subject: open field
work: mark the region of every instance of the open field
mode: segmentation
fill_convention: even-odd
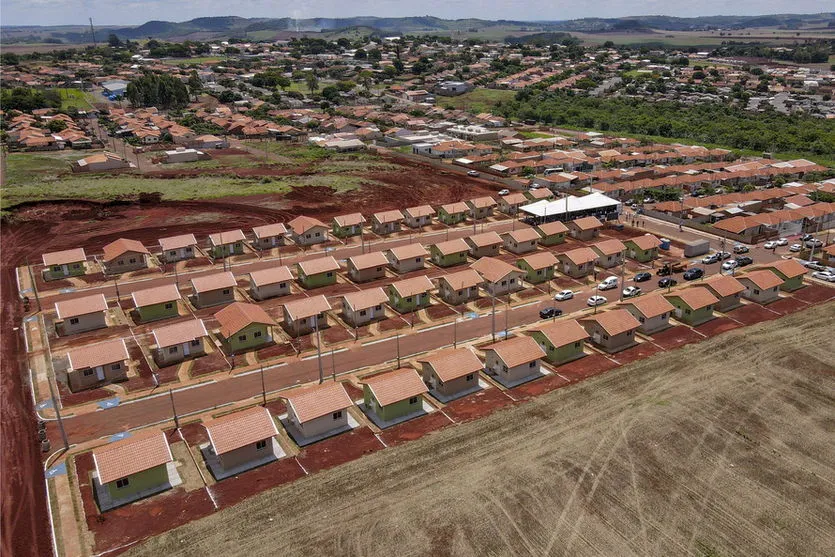
[[[93,107],[92,103],[96,101],[92,94],[86,93],[80,89],[66,88],[55,89],[60,93],[62,101],[61,109],[66,110],[70,108],[75,108],[81,111],[91,110]]]
[[[658,30],[630,33],[621,32],[603,33],[586,33],[573,31],[569,33],[581,40],[584,45],[598,45],[610,40],[618,45],[659,44],[669,46],[686,46],[719,47],[723,41],[733,40],[738,41],[756,41],[768,44],[802,42],[807,39],[826,39],[835,37],[835,32],[826,29],[794,30],[780,30],[773,28],[748,28],[732,31],[713,31],[676,31]]]
[[[224,58],[219,56],[205,56],[201,57],[179,58],[172,58],[162,59],[161,62],[167,64],[183,66],[191,65],[210,64],[223,61]]]
[[[165,534],[127,552],[132,555],[186,554],[270,555],[278,552],[294,555],[364,554],[435,555],[544,554],[575,555],[824,555],[835,550],[835,518],[829,505],[835,495],[835,454],[831,449],[835,376],[832,359],[835,304],[831,303],[638,362],[483,419],[456,426],[265,493],[232,508]]]
[[[509,90],[489,89],[479,88],[464,94],[452,97],[444,97],[438,99],[438,105],[447,108],[463,109],[475,113],[489,111],[499,102],[513,99],[517,92]]]

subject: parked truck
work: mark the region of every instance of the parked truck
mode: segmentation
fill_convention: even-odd
[[[706,240],[696,240],[686,243],[684,249],[684,256],[689,258],[701,255],[708,253],[710,246],[710,241]]]

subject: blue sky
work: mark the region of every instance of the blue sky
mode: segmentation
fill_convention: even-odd
[[[289,2],[276,2],[272,0],[240,0],[233,2],[214,0],[0,0],[0,25],[55,25],[84,24],[90,16],[97,25],[135,25],[151,20],[181,21],[204,16],[235,15],[246,17],[341,17],[368,15],[389,17],[431,15],[444,18],[459,18],[476,17],[485,19],[548,20],[654,14],[688,17],[703,15],[752,15],[782,13],[816,13],[825,10],[826,0],[687,0],[650,0],[638,1],[616,0],[596,0],[592,2],[579,2],[575,0],[515,0],[493,1],[457,0],[425,0],[421,2],[401,0],[297,0]]]

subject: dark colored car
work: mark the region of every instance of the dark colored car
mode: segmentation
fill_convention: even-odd
[[[649,272],[642,272],[637,274],[636,274],[634,278],[633,277],[634,282],[644,282],[650,280],[652,276]]]
[[[663,278],[659,280],[658,285],[660,287],[664,288],[673,286],[677,285],[677,280],[672,278],[666,277],[668,278]]]
[[[736,258],[737,266],[741,267],[749,265],[753,263],[753,259],[751,257],[747,256],[740,256]]]
[[[545,319],[557,317],[563,314],[562,310],[554,307],[549,307],[542,309],[539,313],[540,318]]]
[[[698,279],[704,276],[704,271],[700,268],[692,268],[688,270],[683,274],[683,279],[688,281]]]
[[[666,266],[660,267],[656,273],[657,276],[667,276],[671,274],[672,274],[672,272],[669,266],[665,265]]]

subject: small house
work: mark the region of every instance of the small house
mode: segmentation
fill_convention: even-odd
[[[484,282],[484,286],[487,292],[492,296],[499,296],[512,293],[523,288],[523,284],[522,279],[525,272],[514,266],[501,260],[493,258],[486,257],[478,260],[469,267],[478,272]]]
[[[675,315],[676,319],[685,323],[693,326],[701,324],[714,318],[713,311],[719,300],[706,288],[701,286],[696,286],[680,290],[664,296],[675,308]]]
[[[467,204],[463,202],[457,202],[453,203],[441,205],[438,210],[438,220],[443,223],[449,226],[453,226],[465,221],[469,212],[469,208]]]
[[[553,279],[558,261],[554,254],[548,251],[545,251],[537,253],[531,254],[517,260],[517,266],[525,272],[524,278],[528,283],[537,284]]]
[[[421,228],[431,224],[436,212],[430,205],[422,205],[421,206],[406,208],[403,213],[405,224],[411,228]]]
[[[283,325],[288,334],[296,337],[308,334],[316,330],[320,330],[328,326],[327,313],[332,309],[324,294],[286,302],[282,307],[283,311]]]
[[[331,226],[331,233],[338,238],[345,238],[355,236],[362,234],[363,226],[366,221],[365,217],[360,213],[352,213],[350,214],[337,216],[332,219]]]
[[[570,221],[567,225],[570,235],[577,240],[589,241],[598,236],[600,231],[604,226],[602,222],[595,217],[589,216]]]
[[[221,258],[229,256],[243,254],[246,238],[242,230],[237,229],[211,234],[209,238],[210,247],[209,252],[213,258]]]
[[[553,221],[551,222],[539,224],[535,228],[540,236],[539,243],[544,246],[550,246],[560,244],[565,242],[565,238],[568,231],[567,225],[559,221]]]
[[[110,274],[116,274],[139,270],[148,267],[148,259],[150,252],[139,242],[135,240],[125,239],[119,239],[104,246],[102,261],[105,273]]]
[[[490,196],[481,197],[472,199],[465,202],[471,217],[476,220],[481,220],[492,216],[494,208],[497,206],[497,202]]]
[[[454,399],[479,389],[479,373],[484,367],[481,361],[470,348],[452,348],[437,352],[419,360],[423,380],[435,397],[445,401]]]
[[[156,363],[161,367],[172,365],[183,361],[188,358],[195,358],[205,354],[204,338],[208,337],[208,333],[202,320],[198,319],[191,320],[155,328],[152,332],[156,348],[153,351],[153,356]]]
[[[422,379],[413,368],[401,368],[392,371],[379,374],[363,379],[363,401],[364,409],[383,423],[406,419],[409,416],[423,411],[422,396],[428,390]]]
[[[741,296],[746,287],[734,276],[718,274],[702,282],[701,285],[706,288],[716,297],[718,301],[714,307],[717,311],[724,312],[734,309],[741,305]]]
[[[86,345],[69,351],[67,355],[68,359],[67,381],[71,391],[75,392],[92,387],[126,379],[127,375],[129,355],[123,339],[114,339],[94,344]]]
[[[273,223],[252,228],[254,239],[252,243],[252,247],[257,250],[268,250],[284,244],[287,233],[287,227],[282,223]]]
[[[190,281],[194,295],[194,302],[196,307],[208,307],[235,302],[235,288],[237,284],[235,277],[231,272],[221,272],[193,278]]]
[[[467,257],[469,250],[469,245],[462,239],[459,238],[431,245],[429,249],[432,262],[440,267],[449,267],[467,262]]]
[[[215,478],[219,480],[262,465],[277,459],[283,452],[277,442],[278,430],[269,410],[261,406],[257,406],[233,412],[218,418],[207,420],[204,424],[209,440],[209,446],[204,454],[207,466]]]
[[[287,225],[290,231],[290,237],[298,246],[307,246],[328,241],[327,233],[328,228],[325,224],[318,220],[307,216],[299,216],[290,221]]]
[[[507,195],[499,197],[498,202],[498,208],[500,212],[510,215],[516,215],[522,205],[526,205],[530,202],[523,192],[517,192],[515,193],[511,193]]]
[[[763,268],[768,270],[774,273],[784,281],[779,288],[785,291],[793,291],[803,287],[803,277],[808,270],[795,259],[784,259],[763,266]]]
[[[490,231],[483,233],[474,235],[463,239],[468,245],[470,255],[476,259],[483,257],[495,257],[499,255],[500,248],[503,243],[502,238],[494,231]]]
[[[545,358],[550,364],[561,365],[580,358],[584,356],[584,343],[589,336],[585,329],[574,319],[566,319],[538,326],[530,330],[531,336],[545,353]]]
[[[636,344],[635,333],[640,326],[640,322],[626,309],[614,309],[587,316],[580,321],[595,344],[607,352],[611,353],[626,349]]]
[[[342,314],[345,322],[354,327],[360,327],[377,320],[385,318],[385,310],[384,305],[389,298],[385,291],[381,287],[377,287],[346,294],[342,297]]]
[[[536,249],[537,243],[540,237],[538,232],[532,228],[521,228],[515,230],[503,233],[500,235],[503,241],[503,247],[512,253],[517,254],[527,253]]]
[[[62,335],[70,335],[107,327],[106,317],[107,309],[107,303],[103,294],[95,294],[56,302],[55,306],[58,322],[60,323]]]
[[[339,263],[331,256],[326,256],[318,258],[299,262],[296,264],[298,280],[301,285],[307,289],[311,289],[336,284],[337,280],[337,273],[340,269]]]
[[[399,281],[392,284],[388,287],[389,302],[393,309],[401,313],[406,313],[420,310],[425,307],[429,306],[431,302],[430,293],[434,288],[433,283],[424,275]]]
[[[749,272],[736,277],[745,288],[741,296],[756,303],[766,304],[779,299],[779,290],[784,280],[771,271],[763,269]]]
[[[250,280],[250,284],[249,291],[252,298],[258,301],[291,294],[291,284],[293,277],[289,267],[284,266],[270,268],[253,271],[249,274]]]
[[[157,320],[177,317],[179,314],[178,302],[181,296],[176,284],[167,284],[165,285],[134,291],[131,295],[135,308],[136,314],[139,320],[144,323]]]
[[[597,253],[590,248],[586,247],[581,247],[558,254],[557,256],[562,272],[567,275],[573,278],[581,278],[590,275],[594,270],[594,264],[598,257]]]
[[[626,246],[620,240],[614,239],[608,239],[594,244],[590,247],[597,255],[597,265],[603,268],[609,268],[620,265],[624,262],[624,254],[626,251]]]
[[[372,231],[379,235],[387,235],[401,230],[401,223],[404,217],[402,212],[398,210],[390,210],[376,213],[372,215],[371,223]]]
[[[438,279],[439,289],[439,297],[446,302],[452,305],[460,305],[479,298],[479,287],[483,281],[480,274],[473,269],[466,269],[452,274],[443,275]]]
[[[384,252],[389,263],[393,270],[401,275],[425,268],[425,260],[428,253],[422,244],[417,243],[413,243],[402,246],[393,248]]]
[[[346,263],[348,275],[351,280],[358,283],[372,281],[386,277],[386,268],[388,265],[388,260],[383,252],[378,251],[348,258]]]
[[[276,322],[259,306],[254,304],[235,302],[223,308],[213,315],[220,325],[220,336],[230,354],[239,353],[250,349],[272,343],[272,328]]]
[[[540,374],[540,360],[547,355],[537,342],[531,336],[518,336],[513,338],[495,343],[484,348],[485,358],[485,371],[506,386],[512,386],[536,377]]]
[[[197,241],[194,234],[189,233],[170,237],[160,238],[159,242],[161,249],[160,259],[167,263],[173,263],[183,260],[191,259],[196,256],[197,248]]]
[[[286,428],[297,443],[303,444],[304,440],[320,439],[349,429],[348,410],[353,406],[353,402],[347,393],[343,384],[339,382],[327,382],[322,384],[309,387],[292,389],[282,392],[281,396],[286,401],[287,415]]]
[[[676,308],[661,294],[653,294],[630,299],[622,303],[623,308],[630,312],[640,323],[638,330],[645,334],[651,334],[665,329],[670,327],[669,320]]]
[[[542,187],[544,188],[529,189],[523,193],[526,197],[526,198],[533,202],[544,200],[549,200],[554,199],[555,195],[548,187]]]
[[[83,248],[77,248],[56,252],[42,254],[43,266],[44,264],[43,277],[46,281],[62,279],[68,277],[85,275],[86,269],[86,255]]]
[[[626,248],[628,257],[636,261],[645,263],[653,260],[658,257],[659,250],[661,243],[657,237],[648,233],[647,234],[635,237],[624,241]]]

